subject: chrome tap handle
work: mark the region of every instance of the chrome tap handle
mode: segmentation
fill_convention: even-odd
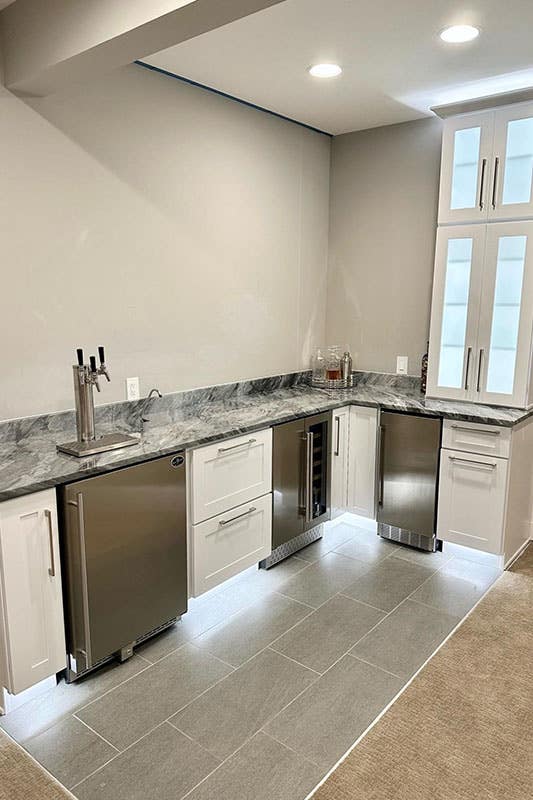
[[[99,370],[98,370],[100,374],[103,374],[108,382],[110,381],[110,377],[105,362],[105,352],[103,346],[98,346],[98,350],[100,365]]]
[[[101,392],[98,379],[98,373],[96,363],[96,356],[90,356],[90,362],[91,380],[92,384],[96,387],[97,391]]]

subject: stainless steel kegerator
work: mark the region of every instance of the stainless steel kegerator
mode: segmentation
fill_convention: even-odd
[[[123,660],[132,654],[133,645],[166,626],[187,611],[187,559],[186,526],[185,465],[184,454],[180,453],[65,485],[59,491],[66,601],[67,650],[69,668],[66,678],[73,680],[114,655]]]

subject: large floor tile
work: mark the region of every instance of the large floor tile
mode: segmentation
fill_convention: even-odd
[[[283,586],[285,582],[303,569],[307,567],[309,562],[296,557],[290,557],[267,569],[260,569],[254,567],[237,576],[224,584],[224,588],[229,587],[233,584],[242,587],[246,587],[252,600],[273,592]]]
[[[123,749],[169,717],[231,671],[229,667],[214,657],[190,644],[184,646],[111,692],[76,713],[79,717],[119,749]]]
[[[202,783],[189,795],[188,800],[303,800],[319,782],[323,776],[323,770],[293,752],[267,735],[261,732],[256,735]]]
[[[269,723],[265,727],[264,731],[326,769],[330,768],[348,749],[402,687],[402,681],[386,672],[346,655],[305,692]]]
[[[346,587],[369,569],[369,565],[359,561],[331,552],[286,582],[281,590],[284,595],[316,608]]]
[[[340,523],[333,525],[325,524],[322,538],[304,548],[296,553],[297,557],[311,563],[315,562],[339,546],[350,540],[354,535],[354,527],[345,523]]]
[[[378,536],[376,532],[361,528],[355,528],[353,537],[336,548],[334,552],[362,561],[372,564],[378,563],[396,552],[397,546],[389,541]]]
[[[309,607],[278,594],[270,594],[248,608],[232,616],[225,622],[211,629],[194,641],[195,645],[208,651],[224,661],[236,667],[245,662],[310,613]]]
[[[446,551],[426,552],[428,551],[419,550],[409,546],[394,543],[394,547],[393,556],[436,570],[444,566],[453,556]]]
[[[86,704],[150,666],[146,661],[134,655],[132,658],[122,664],[111,662],[93,673],[69,685],[63,680],[55,687],[39,697],[25,704],[4,717],[0,717],[0,725],[15,739],[22,744],[30,737],[38,735]]]
[[[383,618],[384,613],[349,598],[338,595],[328,601],[271,645],[272,649],[282,653],[315,670],[323,672],[349,650],[354,644]]]
[[[81,722],[74,717],[70,716],[38,735],[30,738],[25,743],[24,748],[64,785],[70,788],[111,759],[117,754],[118,751],[90,730]]]
[[[458,616],[465,616],[497,578],[500,573],[493,568],[477,563],[454,558],[428,580],[412,595],[411,599],[445,611],[450,614]]]
[[[215,755],[223,759],[230,755],[263,726],[267,720],[278,712],[317,678],[315,673],[273,651],[265,650],[252,659],[170,719],[176,727],[200,743]]]
[[[164,723],[78,786],[74,791],[79,800],[179,800],[218,766],[218,760],[167,723]]]
[[[391,557],[370,568],[354,582],[343,589],[342,593],[352,598],[368,604],[387,612],[393,609],[416,589],[433,573],[433,569],[408,562],[402,559]]]
[[[356,656],[404,678],[410,678],[460,621],[459,617],[453,616],[442,611],[425,606],[407,599],[350,650]]]

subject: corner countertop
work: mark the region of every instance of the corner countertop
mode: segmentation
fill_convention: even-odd
[[[511,427],[528,418],[533,412],[507,408],[476,405],[470,403],[427,399],[415,388],[390,386],[367,383],[347,390],[330,390],[313,388],[304,384],[245,394],[235,394],[215,399],[208,393],[174,415],[154,413],[137,445],[123,449],[81,459],[56,452],[56,443],[76,437],[73,430],[52,429],[33,433],[30,425],[27,435],[16,441],[0,442],[0,501],[93,476],[221,439],[257,430],[304,416],[350,405],[367,406],[472,422]],[[105,421],[97,427],[100,434],[110,432],[111,424]],[[112,427],[133,433],[133,429],[124,422]]]

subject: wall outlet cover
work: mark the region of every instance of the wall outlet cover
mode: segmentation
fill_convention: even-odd
[[[397,356],[397,365],[396,370],[397,374],[407,374],[408,370],[408,356]]]
[[[140,397],[140,385],[138,377],[132,377],[126,379],[126,388],[127,400],[138,400]]]

